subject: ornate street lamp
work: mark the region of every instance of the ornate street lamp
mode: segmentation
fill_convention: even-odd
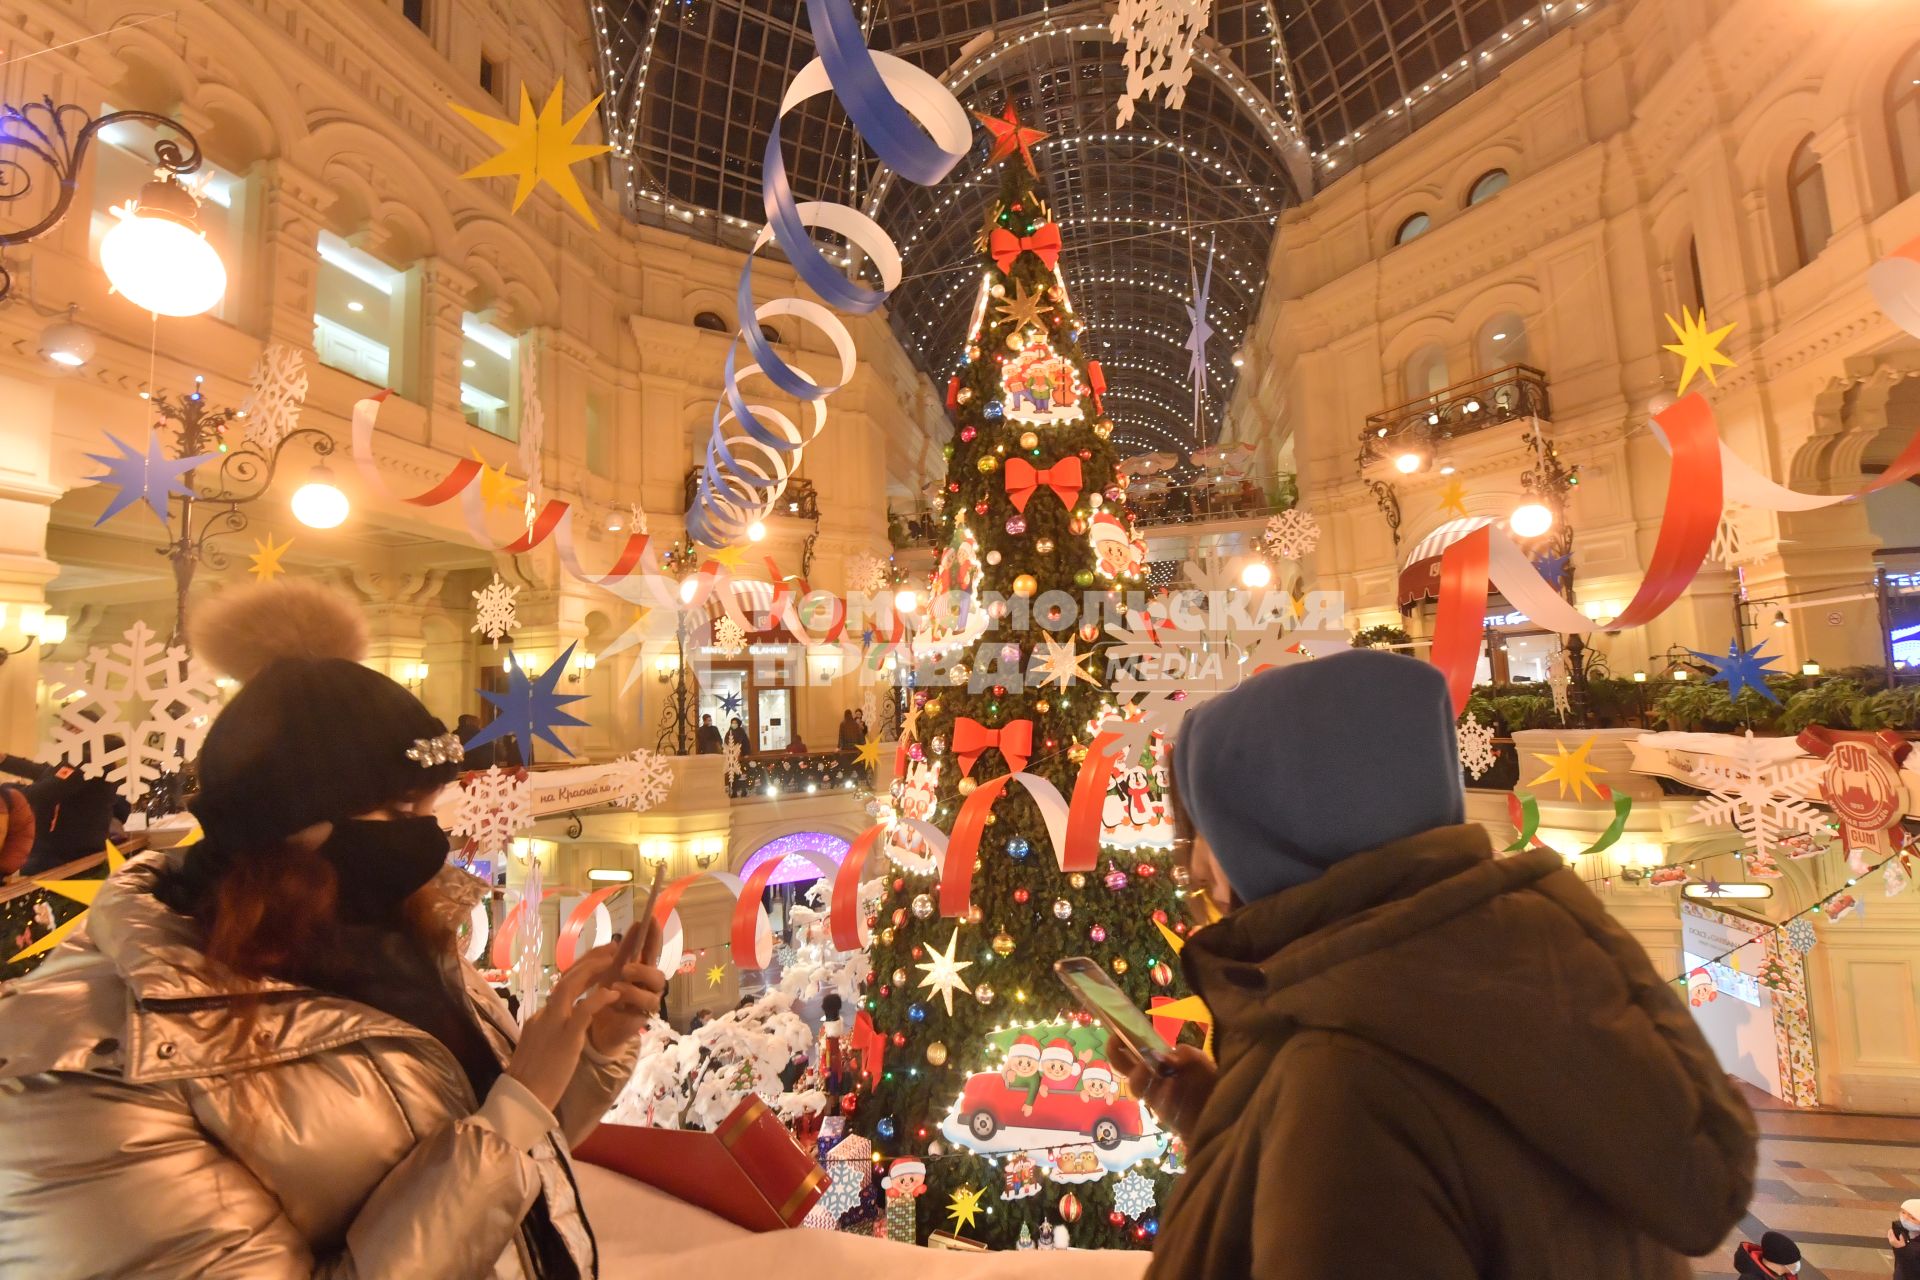
[[[159,113],[127,110],[96,117],[78,104],[56,104],[50,96],[20,107],[0,103],[0,207],[25,198],[35,190],[35,168],[46,169],[61,188],[51,210],[37,222],[20,230],[0,232],[0,248],[32,242],[57,228],[73,204],[79,174],[96,134],[116,124],[142,122],[170,130],[180,138],[159,138],[154,144],[155,174],[136,197],[112,211],[119,220],[102,241],[102,266],[115,289],[144,310],[171,316],[199,315],[217,305],[226,288],[226,270],[198,225],[199,200],[178,179],[199,169],[203,158],[198,142],[180,122]],[[9,298],[13,280],[0,263],[0,303]]]

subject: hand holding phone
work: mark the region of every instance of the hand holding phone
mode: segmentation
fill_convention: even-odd
[[[609,985],[621,980],[628,966],[638,957],[650,965],[657,960],[659,943],[656,939],[645,956],[641,956],[641,949],[655,934],[653,915],[656,902],[664,881],[665,865],[656,861],[644,907],[634,918],[615,955],[615,961],[601,985]]]
[[[1055,961],[1054,970],[1077,1000],[1086,1010],[1102,1020],[1137,1057],[1158,1073],[1163,1073],[1171,1057],[1172,1047],[1154,1028],[1150,1019],[1093,959],[1083,956],[1071,956]]]

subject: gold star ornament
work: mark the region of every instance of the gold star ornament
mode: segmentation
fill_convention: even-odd
[[[1012,323],[1016,331],[1028,327],[1043,329],[1041,317],[1052,310],[1040,292],[1029,292],[1024,284],[1016,282],[1014,295],[1003,300],[998,307],[999,315]]]
[[[261,582],[269,581],[286,571],[280,559],[291,546],[291,539],[276,545],[269,531],[262,540],[256,540],[254,544],[255,550],[250,556],[250,572]]]
[[[859,745],[856,754],[857,763],[862,767],[871,769],[878,767],[880,758],[881,744],[877,741],[869,741]]]
[[[479,480],[481,496],[486,509],[490,511],[501,506],[511,506],[517,504],[520,498],[520,484],[507,474],[504,464],[497,467],[489,466],[478,450],[474,448],[473,456],[481,465]]]
[[[999,117],[975,112],[977,118],[993,135],[993,144],[987,161],[988,167],[1019,152],[1031,174],[1036,172],[1030,145],[1047,137],[1048,133],[1021,125],[1013,105],[1010,101]]]
[[[12,957],[9,964],[52,950],[79,928],[106,882],[106,877],[38,881],[39,886],[51,892],[80,903],[87,909],[82,911]],[[107,876],[116,873],[127,861],[112,841],[106,844]]]
[[[578,135],[592,117],[601,99],[597,96],[570,119],[563,117],[564,81],[557,81],[544,106],[535,114],[526,86],[521,84],[518,122],[512,122],[454,104],[454,110],[480,128],[501,149],[496,155],[462,174],[461,178],[514,177],[518,182],[512,207],[516,213],[539,184],[546,183],[590,225],[598,229],[598,223],[573,172],[572,165],[613,150],[609,144],[579,143]]]
[[[725,969],[723,965],[716,964],[710,967],[706,973],[707,984],[711,987],[718,987],[725,978]]]
[[[948,1202],[947,1213],[952,1220],[956,1231],[963,1227],[975,1225],[978,1218],[980,1202],[985,1193],[985,1187],[977,1189],[968,1187],[955,1191]]]
[[[1734,367],[1735,362],[1720,351],[1720,345],[1736,326],[1731,323],[1716,330],[1708,331],[1703,310],[1696,314],[1683,307],[1682,320],[1677,322],[1670,316],[1664,317],[1679,341],[1663,345],[1663,349],[1682,357],[1683,367],[1678,388],[1680,394],[1685,394],[1692,377],[1697,373],[1704,373],[1710,384],[1717,386],[1714,367]]]
[[[1596,739],[1590,737],[1570,752],[1556,738],[1556,752],[1552,755],[1533,753],[1536,759],[1549,767],[1529,785],[1537,786],[1550,781],[1558,785],[1560,799],[1582,800],[1584,790],[1593,790],[1596,799],[1602,798],[1597,778],[1605,770],[1588,759]]]
[[[1097,686],[1099,682],[1093,672],[1085,666],[1097,657],[1093,651],[1079,653],[1071,636],[1065,642],[1043,635],[1041,639],[1042,650],[1034,654],[1031,661],[1031,673],[1039,678],[1041,686],[1054,685],[1063,690],[1068,690],[1077,679]]]
[[[1439,492],[1440,511],[1444,514],[1465,517],[1467,513],[1464,503],[1466,495],[1462,484],[1456,477],[1448,481]]]

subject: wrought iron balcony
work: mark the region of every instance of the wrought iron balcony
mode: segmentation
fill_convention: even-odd
[[[1546,377],[1543,371],[1524,365],[1512,365],[1367,417],[1361,434],[1358,464],[1362,470],[1375,463],[1412,453],[1424,461],[1443,452],[1448,442],[1503,423],[1530,418],[1552,420]]]

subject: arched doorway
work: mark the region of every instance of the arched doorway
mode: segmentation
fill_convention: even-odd
[[[776,939],[776,956],[781,955],[780,948],[797,949],[802,943],[803,921],[795,918],[796,908],[819,909],[808,899],[817,885],[824,890],[814,902],[825,900],[824,872],[817,858],[839,865],[851,847],[848,839],[826,832],[804,831],[788,833],[768,840],[747,857],[737,873],[744,882],[767,862],[777,862],[761,898]]]

